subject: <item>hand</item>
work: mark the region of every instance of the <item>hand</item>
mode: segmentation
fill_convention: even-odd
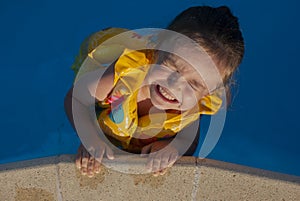
[[[82,144],[79,146],[76,158],[76,166],[80,171],[82,175],[87,175],[88,177],[92,177],[96,174],[99,173],[101,168],[100,169],[102,159],[104,155],[105,152],[107,157],[107,158],[112,160],[113,158],[114,160],[114,156],[113,152],[110,147],[103,142],[103,146],[95,153],[95,157],[91,156],[89,153]]]
[[[177,149],[169,145],[170,140],[163,140],[165,141],[160,141],[154,142],[142,148],[141,153],[142,157],[145,154],[149,154],[148,160],[147,162],[146,169],[152,172],[153,172],[153,176],[163,175],[167,172],[167,168],[171,167],[176,161],[178,157],[178,153]],[[164,148],[165,147],[167,147],[162,151],[158,151]]]

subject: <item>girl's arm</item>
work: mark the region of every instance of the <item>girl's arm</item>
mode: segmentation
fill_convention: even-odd
[[[81,133],[81,138],[86,136],[82,136],[82,133],[87,133],[88,138],[95,138],[87,140],[93,142],[100,142],[91,146],[86,149],[93,148],[102,152],[106,152],[107,158],[114,158],[111,149],[103,142],[99,139],[95,139],[96,136],[99,136],[95,121],[91,118],[90,107],[95,105],[95,100],[104,100],[113,88],[114,70],[114,65],[111,65],[106,71],[101,79],[98,83],[99,78],[99,74],[95,71],[87,73],[81,77],[69,91],[65,98],[65,110],[71,124],[76,131]],[[73,114],[76,110],[76,118],[80,125],[75,127],[74,122]],[[103,154],[98,157],[102,158]],[[101,147],[97,147],[100,143]]]
[[[80,90],[86,94],[81,94],[81,96],[80,97],[76,97],[76,100],[80,102],[88,107],[95,103],[90,103],[89,100],[91,96],[100,101],[104,100],[113,88],[114,74],[114,64],[110,65],[103,75],[101,79],[98,84],[97,82],[99,78],[95,72],[91,72],[87,73],[81,77],[81,79],[77,82],[80,82],[82,86],[81,85],[82,90]],[[72,108],[72,103],[73,96],[73,90],[74,86],[72,86],[67,93],[65,97],[64,103],[65,111],[70,122],[75,131],[76,130],[74,124]]]

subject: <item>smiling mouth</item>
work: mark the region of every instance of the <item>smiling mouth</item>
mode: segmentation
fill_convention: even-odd
[[[178,101],[172,93],[167,89],[159,85],[156,85],[155,88],[158,95],[165,101],[172,103],[178,103]]]

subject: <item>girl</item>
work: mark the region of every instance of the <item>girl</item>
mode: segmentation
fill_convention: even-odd
[[[183,142],[188,141],[193,142],[189,149],[184,151],[186,155],[192,155],[197,147],[199,135],[192,139],[187,133],[189,126],[198,119],[200,114],[214,114],[221,107],[221,100],[217,92],[218,87],[224,85],[229,99],[230,95],[230,84],[232,80],[232,75],[242,60],[244,52],[244,45],[237,18],[233,16],[229,9],[224,6],[217,8],[202,6],[200,7],[192,7],[180,13],[166,29],[177,32],[190,38],[203,48],[217,68],[222,78],[222,84],[209,69],[201,69],[201,73],[208,75],[204,81],[191,64],[178,56],[182,54],[188,55],[191,60],[201,62],[201,56],[191,49],[182,39],[160,36],[164,40],[159,40],[158,45],[171,47],[178,55],[163,51],[142,50],[131,51],[127,48],[138,44],[127,44],[123,41],[121,47],[114,44],[107,46],[101,46],[101,52],[98,47],[104,40],[127,30],[113,28],[107,29],[93,35],[84,42],[73,69],[77,72],[85,58],[89,55],[97,61],[103,59],[103,52],[110,48],[119,53],[115,61],[107,69],[101,80],[98,82],[99,77],[94,71],[85,73],[82,77],[78,78],[78,82],[85,82],[86,89],[76,95],[72,95],[73,87],[68,93],[65,99],[66,112],[75,129],[72,111],[72,102],[80,112],[81,120],[80,124],[84,125],[83,132],[98,134],[95,126],[91,120],[88,108],[91,103],[85,97],[92,97],[96,99],[96,107],[100,107],[98,118],[98,122],[103,131],[110,142],[121,149],[132,153],[149,154],[147,167],[156,175],[162,175],[166,172],[166,168],[172,166],[181,153],[180,146],[169,146],[175,136]],[[110,159],[114,158],[113,149],[104,141],[100,141],[100,147],[95,156],[91,156],[87,150],[81,145],[78,150],[76,164],[83,174],[91,177],[100,171],[100,164],[104,155]],[[149,64],[157,63],[163,67],[150,68]],[[127,118],[131,121],[123,126],[122,121]],[[132,37],[142,38],[137,34],[131,32]]]

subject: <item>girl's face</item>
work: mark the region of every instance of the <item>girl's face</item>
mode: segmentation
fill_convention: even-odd
[[[153,105],[158,108],[164,110],[169,109],[173,109],[183,111],[188,110],[195,106],[198,102],[203,96],[208,95],[209,92],[203,80],[197,71],[193,67],[183,60],[178,57],[171,55],[165,59],[159,62],[158,60],[159,65],[153,65],[150,70],[145,80],[145,84],[149,87],[150,95],[149,95]],[[214,82],[211,79],[210,82]],[[196,55],[190,55],[193,56],[198,56]]]
[[[153,105],[159,109],[165,110],[168,109],[172,109],[181,111],[185,111],[195,107],[195,106],[201,98],[207,95],[219,86],[222,86],[222,81],[219,70],[223,69],[216,69],[216,65],[217,61],[207,53],[204,48],[199,47],[198,43],[188,41],[183,37],[178,37],[175,35],[174,37],[170,36],[158,44],[157,48],[163,50],[167,50],[173,54],[162,51],[158,52],[157,61],[156,60],[157,65],[152,65],[145,79],[144,83],[147,87],[149,92],[147,96],[151,99]]]

